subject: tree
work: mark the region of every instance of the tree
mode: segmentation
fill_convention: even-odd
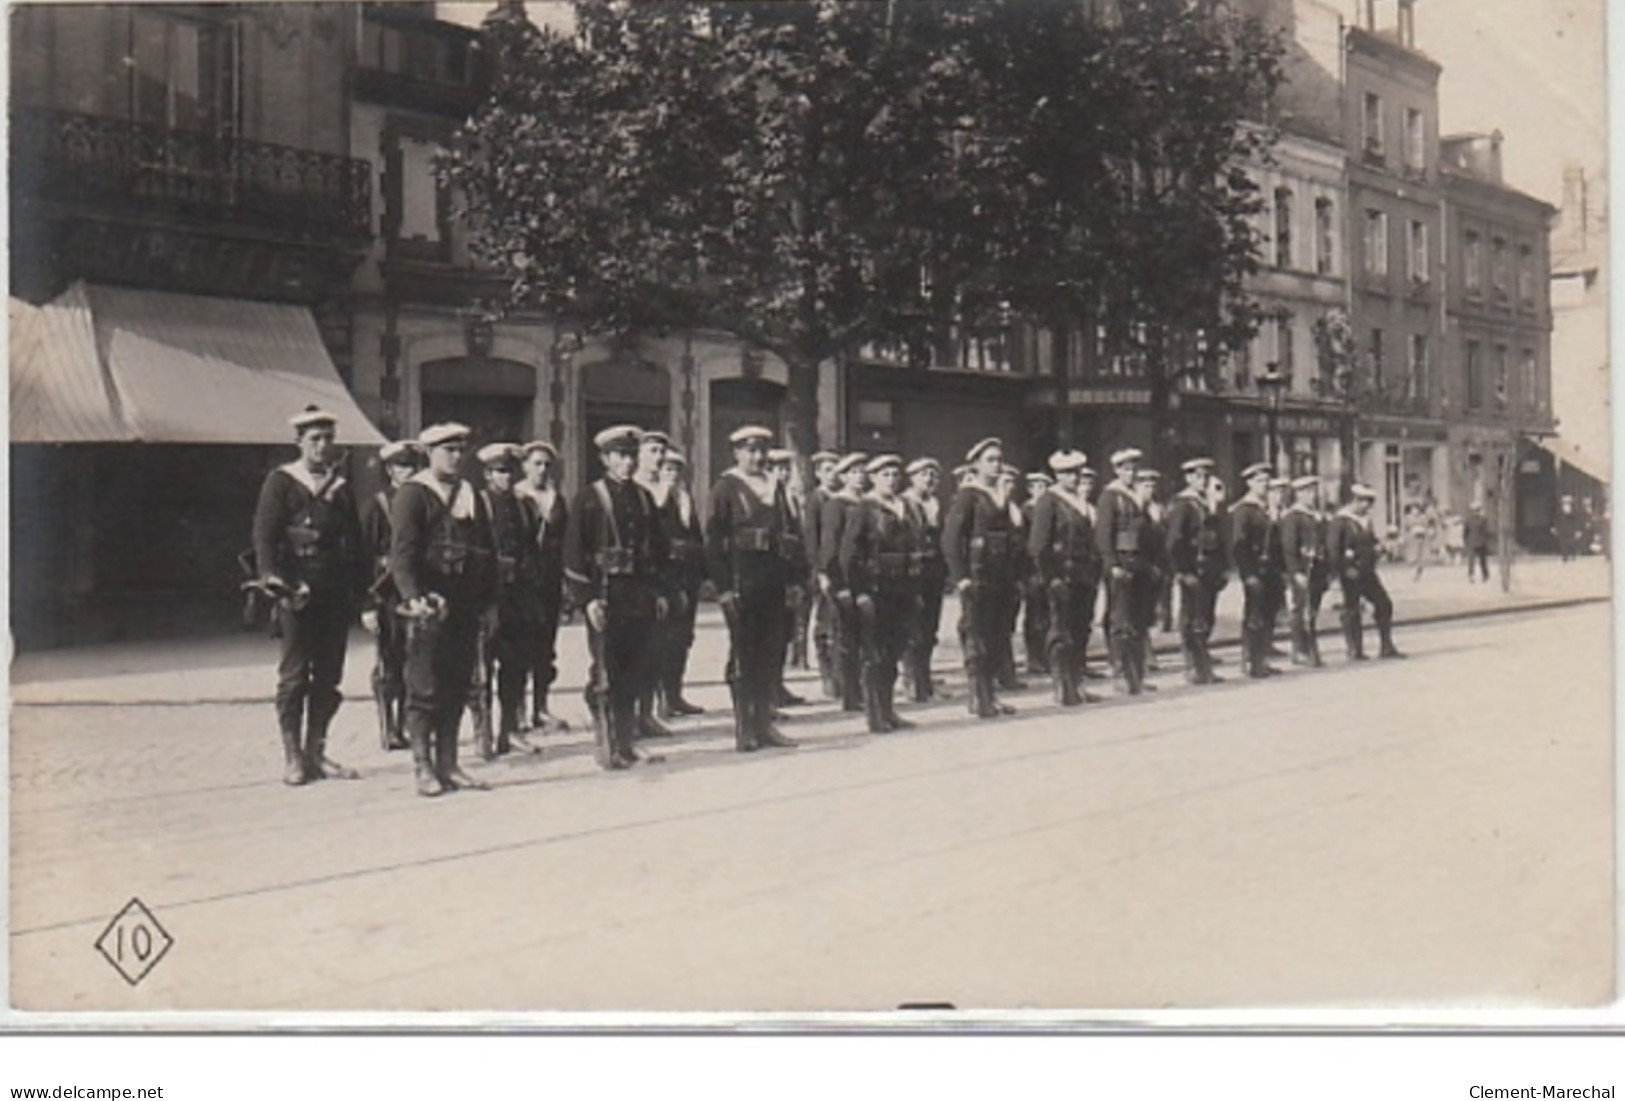
[[[1260,31],[1186,0],[1000,0],[669,4],[577,0],[573,36],[533,27],[510,9],[489,22],[483,39],[496,71],[491,95],[464,127],[446,164],[446,177],[467,198],[477,256],[511,277],[512,301],[570,315],[599,332],[698,325],[723,329],[776,353],[789,365],[788,443],[804,456],[815,447],[817,370],[876,339],[911,346],[922,360],[950,335],[1002,331],[1015,315],[1054,327],[1107,324],[1117,344],[1146,354],[1158,409],[1168,407],[1176,343],[1200,331],[1210,358],[1251,332],[1240,284],[1258,248],[1247,221],[1256,206],[1236,159],[1251,150],[1241,119],[1274,90],[1274,55]]]

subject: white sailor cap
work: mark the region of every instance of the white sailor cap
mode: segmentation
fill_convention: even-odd
[[[1272,477],[1267,488],[1276,489],[1288,488],[1292,484],[1289,478],[1283,476],[1279,477]]]
[[[652,441],[657,442],[665,446],[670,446],[670,438],[666,433],[656,430],[643,432],[639,442],[641,447],[641,445]]]
[[[1297,477],[1291,481],[1291,486],[1294,490],[1301,489],[1311,488],[1319,486],[1319,479],[1317,475],[1310,474]]]
[[[379,462],[384,465],[417,465],[422,459],[422,450],[415,441],[399,440],[385,444],[378,452]]]
[[[1014,480],[1019,480],[1023,477],[1023,473],[1020,468],[1008,463],[1002,463],[999,472],[1000,476]]]
[[[1190,473],[1213,470],[1216,464],[1212,458],[1206,457],[1196,457],[1187,460],[1180,465],[1183,472]]]
[[[523,453],[518,445],[505,442],[494,442],[481,447],[475,455],[484,466],[514,466],[521,460]]]
[[[1161,478],[1161,474],[1157,470],[1150,468],[1142,468],[1135,473],[1135,480],[1138,482],[1160,482]]]
[[[869,456],[862,452],[851,452],[840,459],[835,466],[835,472],[839,474],[845,474],[864,465],[868,460]]]
[[[1271,475],[1273,469],[1270,463],[1264,462],[1256,462],[1244,468],[1240,473],[1241,480],[1250,480],[1260,475],[1267,476]]]
[[[779,465],[788,465],[794,462],[794,452],[786,448],[772,448],[767,453],[767,461],[772,464]]]
[[[810,458],[810,463],[815,468],[821,464],[838,462],[841,456],[836,452],[826,449],[822,449],[814,452]]]
[[[1084,469],[1087,465],[1087,457],[1083,452],[1069,449],[1062,449],[1055,452],[1048,458],[1048,464],[1053,471],[1059,473]]]
[[[672,464],[685,467],[688,465],[688,461],[684,453],[679,449],[675,447],[668,447],[662,459],[662,464]]]
[[[1137,463],[1143,459],[1143,453],[1139,448],[1129,447],[1114,452],[1111,457],[1111,463],[1114,468],[1131,462]]]
[[[432,448],[455,442],[466,442],[473,431],[467,426],[453,421],[429,426],[421,430],[417,443],[426,448]]]
[[[307,428],[320,425],[336,425],[336,416],[313,404],[307,406],[300,412],[289,418],[289,422],[298,432],[302,432]]]
[[[929,457],[919,457],[907,464],[906,472],[910,477],[927,471],[941,471],[941,465],[936,459]]]
[[[756,425],[746,425],[736,429],[729,437],[729,442],[736,447],[754,443],[768,444],[773,438],[773,434],[769,429]]]
[[[875,456],[867,463],[865,468],[868,473],[872,475],[878,474],[883,470],[890,468],[903,469],[903,461],[901,456],[895,454],[888,453]]]
[[[1375,500],[1377,496],[1376,491],[1368,486],[1360,483],[1355,483],[1351,488],[1350,492],[1352,497],[1362,499]]]
[[[1049,473],[1041,471],[1033,471],[1025,474],[1025,479],[1028,485],[1038,484],[1044,486],[1053,485],[1054,479]]]
[[[967,463],[975,463],[983,453],[991,447],[997,447],[1002,451],[1003,447],[1001,439],[995,437],[988,437],[979,441],[968,450],[965,457]]]
[[[594,437],[595,445],[600,452],[636,450],[640,444],[644,433],[642,429],[633,425],[616,425],[604,429]]]
[[[972,467],[966,463],[955,467],[951,472],[951,476],[956,479],[963,479],[972,472]]]
[[[1081,479],[1093,479],[1097,478],[1097,472],[1092,468],[1087,465],[1079,467],[1079,474]]]
[[[522,450],[527,457],[531,454],[540,452],[545,454],[553,461],[558,461],[560,457],[557,447],[548,440],[534,440],[524,445]]]

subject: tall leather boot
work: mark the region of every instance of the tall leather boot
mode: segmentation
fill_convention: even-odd
[[[755,740],[761,748],[795,748],[798,743],[782,734],[774,724],[774,699],[777,677],[763,685],[752,687],[752,703],[750,712]]]
[[[1207,638],[1198,636],[1193,643],[1195,649],[1198,665],[1199,679],[1198,683],[1205,685],[1220,683],[1225,679],[1214,673],[1214,665]]]
[[[1152,692],[1157,690],[1157,686],[1148,680],[1148,671],[1155,668],[1150,637],[1150,626],[1136,633],[1134,650],[1141,692]]]
[[[447,789],[439,777],[434,758],[433,733],[427,717],[408,715],[406,722],[408,738],[413,756],[416,789],[419,796],[432,797],[444,794]]]
[[[831,700],[839,698],[840,694],[835,675],[829,638],[815,638],[814,643],[815,656],[820,682],[821,690],[825,698]]]
[[[749,704],[735,680],[730,676],[729,687],[733,716],[733,727],[737,752],[746,753],[755,751],[758,747],[751,723]]]
[[[1188,633],[1182,637],[1182,657],[1185,682],[1192,685],[1200,685],[1204,683],[1202,672],[1199,650],[1200,642],[1192,635]]]
[[[1280,671],[1269,664],[1268,659],[1272,648],[1271,629],[1266,626],[1254,630],[1252,634],[1252,656],[1249,668],[1249,675],[1257,680],[1277,675]]]
[[[896,679],[885,679],[882,685],[882,714],[891,730],[903,730],[915,728],[916,724],[912,721],[904,718],[896,711]]]
[[[1291,622],[1291,649],[1290,660],[1292,665],[1306,665],[1310,663],[1306,629],[1300,615],[1294,615]]]
[[[866,664],[863,677],[865,719],[868,731],[873,734],[889,732],[890,728],[885,719],[883,706],[880,696],[879,679],[874,668]]]
[[[979,719],[989,719],[997,717],[1000,713],[993,699],[992,676],[986,671],[985,658],[967,666],[968,680],[970,689],[968,707],[970,714]]]
[[[1379,655],[1380,659],[1403,659],[1408,656],[1397,649],[1392,638],[1392,623],[1379,623],[1378,628],[1380,640]]]
[[[652,678],[647,685],[641,689],[637,698],[635,734],[635,738],[673,738],[676,733],[655,714],[655,685]]]
[[[469,775],[459,767],[459,723],[453,720],[445,723],[436,731],[437,761],[437,771],[442,784],[449,790],[489,790],[489,785]]]
[[[1107,632],[1107,651],[1113,686],[1118,693],[1124,695],[1130,694],[1129,680],[1127,674],[1127,664],[1124,660],[1124,638],[1119,632]]]
[[[1367,659],[1363,646],[1363,627],[1358,613],[1343,612],[1342,617],[1342,623],[1346,647],[1347,659],[1351,661],[1363,661]]]
[[[1063,644],[1052,646],[1048,655],[1054,680],[1056,700],[1062,707],[1072,707],[1086,702],[1080,690],[1080,673],[1078,656],[1071,646]]]
[[[283,781],[288,786],[299,786],[308,782],[311,778],[308,774],[300,743],[300,733],[297,728],[284,725],[280,730],[285,762]]]
[[[1318,638],[1318,628],[1314,617],[1309,617],[1306,622],[1305,629],[1305,640],[1307,649],[1308,663],[1310,667],[1317,668],[1323,667],[1324,662],[1320,653]]]
[[[862,664],[856,651],[844,645],[836,647],[839,658],[837,665],[840,683],[841,711],[846,712],[858,712],[863,710]]]
[[[360,778],[359,773],[328,758],[325,753],[328,719],[312,719],[307,732],[305,751],[307,777],[314,780],[329,779],[355,780]]]

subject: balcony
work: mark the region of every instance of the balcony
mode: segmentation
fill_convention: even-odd
[[[1357,402],[1361,412],[1412,417],[1429,417],[1434,416],[1430,400],[1424,395],[1417,395],[1402,391],[1389,392],[1372,390],[1360,395]]]
[[[260,231],[267,236],[330,245],[364,240],[371,235],[371,179],[367,161],[204,133],[159,128],[112,118],[46,110],[18,109],[11,114],[11,165],[16,193],[57,206],[88,208],[94,214],[118,214],[129,218],[217,224]]]

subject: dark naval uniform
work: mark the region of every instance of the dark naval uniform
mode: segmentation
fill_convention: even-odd
[[[731,469],[712,487],[705,539],[710,576],[719,596],[728,598],[723,606],[730,632],[730,653],[727,674],[734,705],[736,748],[745,753],[768,745],[793,745],[773,728],[772,717],[788,640],[788,593],[794,556],[785,552],[791,523],[786,495],[764,475],[757,480]],[[804,563],[793,564],[804,571]]]
[[[582,489],[571,506],[564,550],[565,579],[573,605],[584,609],[594,601],[603,601],[606,614],[603,631],[587,624],[592,663],[587,703],[595,716],[595,759],[605,769],[624,769],[639,759],[633,747],[638,722],[637,708],[645,683],[652,677],[664,565],[669,559],[669,546],[655,514],[656,505],[646,489],[631,479],[619,480],[605,476]]]
[[[1231,510],[1231,555],[1238,575],[1244,585],[1243,638],[1242,656],[1245,670],[1252,677],[1263,677],[1275,672],[1267,663],[1272,628],[1271,615],[1272,586],[1276,583],[1270,545],[1272,522],[1264,503],[1249,497],[1242,497]]]
[[[1019,558],[1021,600],[1023,613],[1022,628],[1028,674],[1044,674],[1052,671],[1048,655],[1050,631],[1050,604],[1045,583],[1027,555],[1021,554]],[[1039,495],[1031,497],[1020,506],[1021,523],[1018,532],[1018,540],[1029,542],[1037,501],[1042,497],[1042,490]]]
[[[405,624],[396,614],[396,596],[389,580],[389,556],[392,537],[389,516],[395,490],[386,486],[363,504],[360,515],[362,545],[373,575],[364,603],[365,609],[375,613],[377,624],[375,661],[371,674],[371,686],[378,714],[381,747],[386,750],[404,749],[407,745],[405,731]]]
[[[1134,611],[1135,639],[1134,657],[1139,666],[1141,680],[1144,685],[1146,671],[1151,662],[1151,638],[1157,624],[1164,582],[1170,572],[1168,554],[1168,533],[1164,510],[1156,501],[1144,505],[1144,519],[1141,529],[1141,556],[1146,566],[1146,579],[1136,586]]]
[[[529,621],[533,632],[528,649],[531,658],[532,696],[530,719],[531,727],[542,728],[548,715],[548,695],[557,674],[557,639],[564,603],[564,545],[568,522],[568,511],[563,493],[555,488],[545,497],[523,486],[515,492],[528,514],[534,549],[529,559],[534,576],[535,602],[533,615]]]
[[[1321,601],[1328,584],[1325,542],[1325,521],[1319,511],[1295,504],[1282,514],[1279,523],[1285,572],[1290,582],[1290,606],[1293,662],[1318,666],[1323,664],[1319,651],[1316,624]]]
[[[1083,703],[1085,698],[1080,688],[1096,593],[1101,575],[1101,557],[1095,542],[1095,509],[1084,497],[1053,486],[1035,500],[1027,548],[1042,596],[1049,605],[1047,651],[1057,699],[1064,707]]]
[[[918,584],[917,532],[904,499],[898,495],[888,502],[871,493],[845,532],[840,557],[842,575],[853,592],[861,629],[866,720],[871,733],[883,733],[913,725],[896,714],[895,691],[900,661],[917,614]]]
[[[1208,648],[1214,625],[1217,599],[1226,582],[1226,563],[1221,526],[1222,517],[1201,492],[1187,488],[1173,499],[1167,515],[1170,568],[1180,585],[1179,620],[1187,680],[1195,685],[1217,682]]]
[[[994,683],[1001,655],[1009,649],[1008,609],[1014,599],[1017,571],[1015,533],[1008,505],[981,484],[970,484],[956,489],[943,529],[943,549],[950,584],[961,591],[960,635],[971,693],[968,706],[971,713],[982,719],[1014,711],[997,700]]]
[[[819,672],[822,690],[826,698],[836,699],[840,694],[834,659],[835,608],[832,596],[823,593],[818,584],[823,549],[822,522],[825,508],[833,495],[820,486],[815,486],[808,497],[805,513],[804,532],[809,559],[808,583],[812,594],[812,629],[814,658]]]
[[[1275,632],[1282,613],[1287,609],[1288,585],[1288,574],[1280,524],[1284,511],[1271,511],[1267,509],[1270,523],[1267,542],[1266,595],[1267,593],[1265,647],[1267,656],[1273,656]]]
[[[1349,659],[1365,660],[1361,600],[1371,602],[1381,642],[1381,656],[1400,656],[1392,641],[1393,605],[1377,571],[1379,552],[1378,539],[1367,517],[1362,518],[1346,507],[1334,515],[1327,525],[1326,543],[1329,567],[1337,573],[1343,596],[1342,622]]]
[[[540,597],[537,571],[534,514],[515,493],[499,494],[486,490],[482,495],[491,520],[496,566],[496,594],[494,614],[487,619],[478,678],[480,692],[476,713],[476,739],[482,758],[509,752],[512,737],[519,733],[525,687],[534,665],[533,648]],[[491,698],[494,687],[498,708],[495,736],[492,730]]]
[[[477,662],[482,617],[495,598],[497,577],[491,522],[481,493],[463,479],[446,486],[424,470],[398,489],[391,506],[392,541],[389,565],[393,583],[404,603],[433,596],[442,607],[439,615],[412,619],[407,628],[407,727],[417,769],[420,794],[433,795],[460,787],[478,787],[458,769],[458,730]]]
[[[1106,628],[1112,664],[1120,679],[1121,686],[1131,695],[1143,692],[1142,666],[1139,656],[1140,639],[1136,611],[1148,604],[1154,606],[1155,594],[1153,564],[1146,556],[1148,545],[1144,530],[1146,523],[1145,511],[1133,491],[1114,481],[1102,491],[1097,508],[1096,542],[1102,558],[1107,582]]]
[[[348,771],[325,761],[325,743],[330,723],[342,701],[340,688],[350,625],[365,578],[366,562],[355,499],[347,482],[336,469],[322,476],[312,475],[300,461],[272,470],[262,485],[252,525],[257,571],[261,579],[279,578],[289,593],[277,601],[282,640],[276,691],[276,709],[285,757],[285,781],[293,785],[328,775],[349,775]]]
[[[667,569],[669,611],[663,626],[657,686],[664,711],[669,715],[684,707],[683,686],[690,654],[695,638],[695,625],[700,590],[707,573],[703,523],[691,494],[683,486],[673,485],[658,507],[658,519],[665,533],[671,556]]]
[[[843,711],[862,710],[861,630],[850,585],[840,570],[840,551],[848,526],[855,522],[862,508],[862,499],[847,491],[827,496],[820,516],[818,557],[819,571],[829,578],[833,597],[832,663]]]
[[[917,583],[917,599],[914,605],[914,618],[904,658],[906,681],[916,702],[927,702],[935,696],[935,688],[931,672],[932,656],[937,645],[947,570],[942,551],[943,509],[937,496],[923,498],[905,490],[903,497],[916,529]]]

